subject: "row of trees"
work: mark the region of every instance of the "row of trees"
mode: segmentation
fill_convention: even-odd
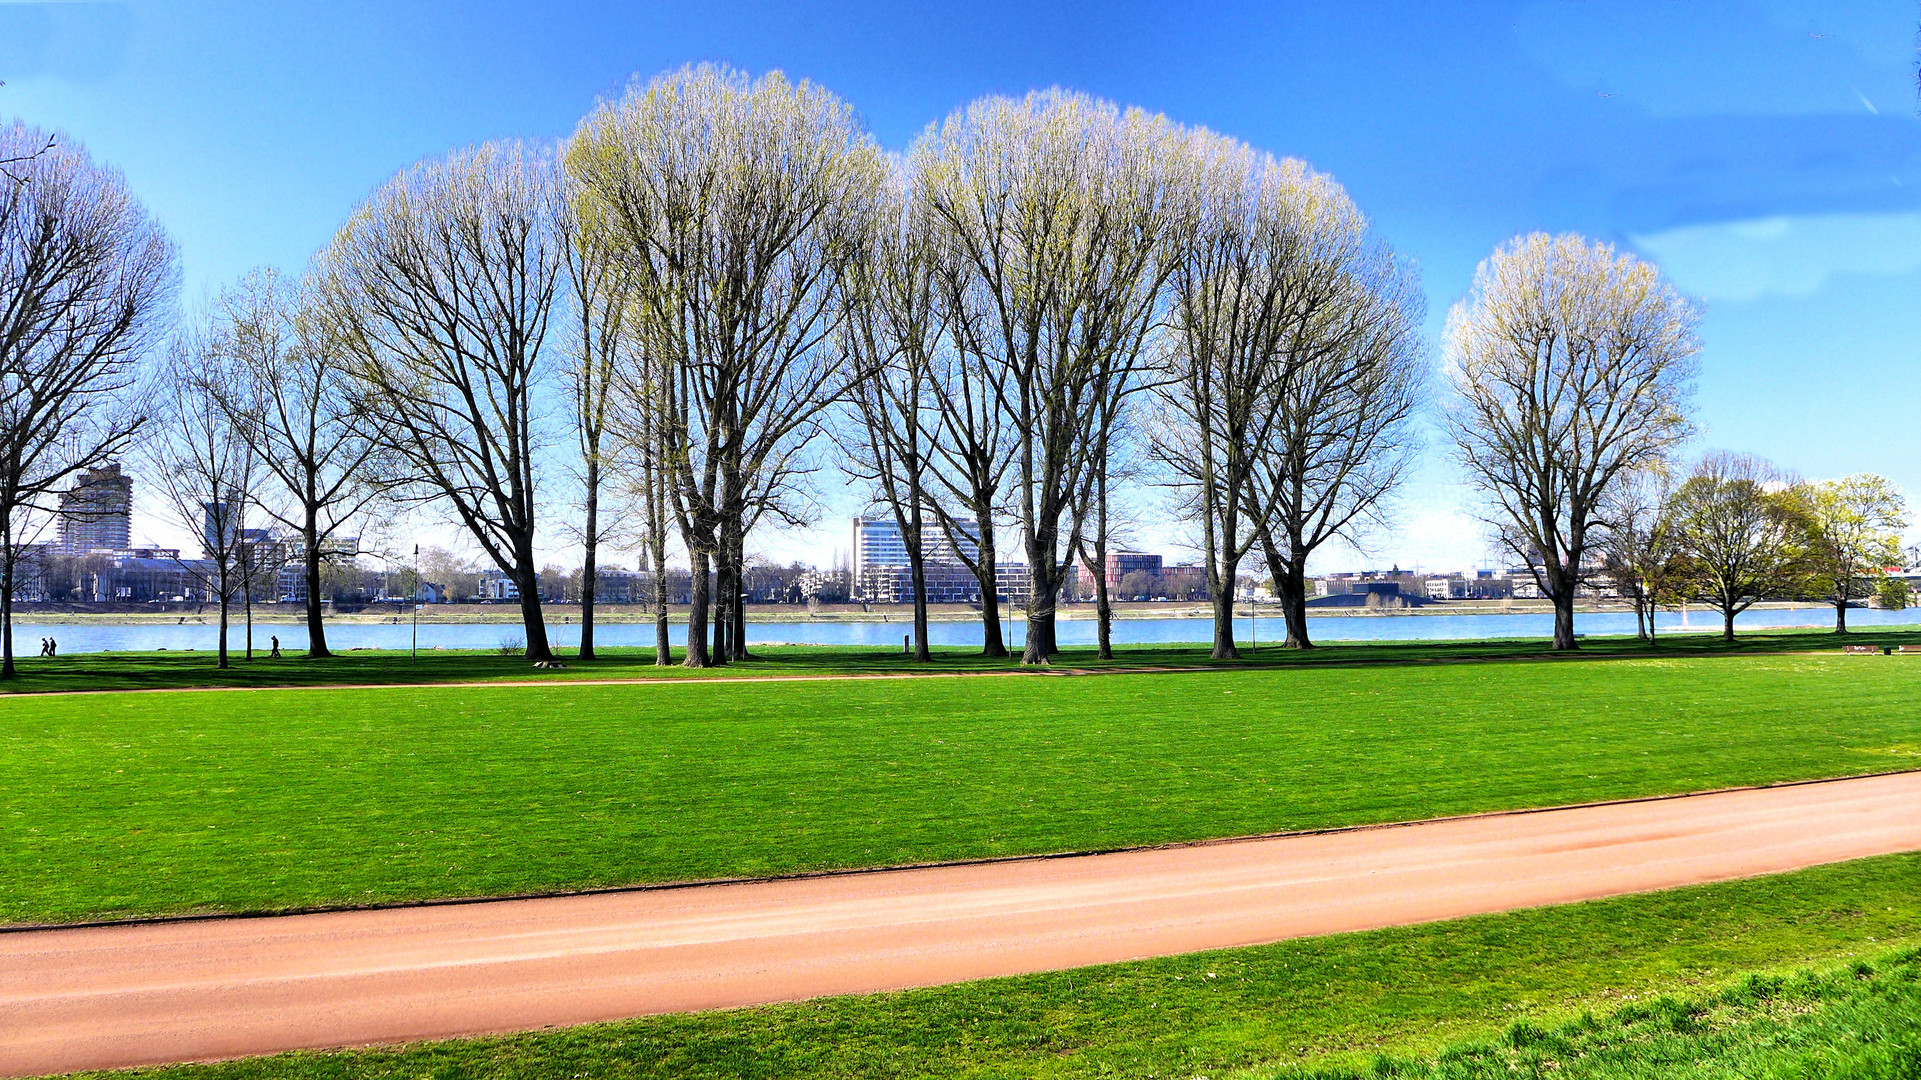
[[[9,625],[12,559],[62,481],[125,450],[157,418],[166,429],[146,440],[176,518],[207,539],[212,591],[229,597],[256,520],[297,534],[307,566],[311,650],[327,655],[318,584],[331,539],[350,523],[412,503],[439,507],[518,588],[529,658],[553,658],[541,613],[537,530],[552,527],[557,489],[580,493],[568,528],[584,547],[581,656],[591,658],[597,551],[613,537],[637,544],[656,568],[680,547],[692,566],[687,665],[723,663],[745,656],[743,589],[752,530],[810,519],[823,470],[835,469],[893,512],[910,556],[918,655],[927,656],[924,552],[944,540],[993,599],[1001,561],[1023,560],[1031,586],[1022,661],[1043,664],[1054,650],[1055,608],[1071,565],[1101,565],[1122,527],[1110,498],[1117,484],[1155,482],[1172,489],[1196,536],[1215,610],[1214,655],[1234,657],[1232,595],[1244,568],[1265,570],[1284,606],[1288,645],[1307,647],[1305,564],[1326,544],[1379,523],[1416,459],[1415,417],[1429,377],[1419,283],[1335,180],[1232,139],[1069,92],[983,98],[931,127],[900,157],[882,153],[848,105],[817,85],[694,66],[658,77],[595,109],[559,148],[493,143],[417,164],[375,190],[298,282],[260,271],[233,287],[194,328],[172,335],[163,377],[143,384],[135,367],[165,331],[174,252],[113,173],[23,124],[5,130],[0,155],[16,173],[0,199],[0,622]],[[1555,646],[1573,648],[1572,605],[1598,554],[1677,516],[1667,497],[1640,518],[1622,510],[1687,440],[1700,311],[1645,262],[1575,236],[1532,235],[1496,250],[1449,318],[1447,430],[1496,530],[1556,604]],[[998,606],[981,604],[986,653],[1006,655]],[[668,663],[666,576],[656,574],[657,657]],[[1096,575],[1101,651],[1109,650],[1109,595]]]
[[[1835,605],[1837,633],[1847,633],[1847,607],[1873,594],[1886,569],[1902,561],[1899,539],[1909,522],[1904,498],[1886,478],[1864,473],[1826,482],[1805,482],[1751,455],[1709,453],[1678,483],[1666,470],[1646,470],[1617,487],[1610,501],[1611,526],[1605,548],[1607,574],[1636,608],[1638,633],[1651,641],[1658,608],[1691,600],[1705,603],[1722,613],[1724,639],[1733,641],[1735,617],[1761,599],[1823,597]]]

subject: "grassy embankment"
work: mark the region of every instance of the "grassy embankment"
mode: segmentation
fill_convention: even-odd
[[[526,687],[434,687],[0,698],[0,922],[22,923],[192,911],[248,911],[565,889],[1115,847],[1688,791],[1921,766],[1921,671],[1912,657],[1724,653],[1543,662],[1327,664],[1332,648],[1293,668],[1081,678],[929,679]],[[1447,655],[1446,648],[1413,646],[1403,656]]]
[[[300,1054],[138,1073],[187,1080],[356,1080],[380,1077],[545,1078],[710,1077],[728,1078],[1259,1077],[1581,1078],[1846,1076],[1857,1080],[1910,1078],[1921,1061],[1921,856],[1896,856],[1766,878],[1442,923],[905,992],[380,1049]]]

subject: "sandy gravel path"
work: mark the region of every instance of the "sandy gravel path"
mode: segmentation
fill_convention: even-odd
[[[1440,919],[1790,870],[1809,865],[1921,848],[1921,772],[1662,799],[1115,853],[560,897],[289,916],[0,933],[0,1073],[13,1076],[511,1030],[933,984]]]

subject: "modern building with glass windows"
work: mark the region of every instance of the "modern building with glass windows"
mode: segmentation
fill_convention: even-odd
[[[913,598],[908,548],[895,516],[883,511],[852,519],[853,578],[859,599],[872,603],[911,603]],[[962,533],[958,551],[937,522],[930,520],[923,526],[922,545],[928,602],[980,604],[981,590],[978,580],[961,556],[970,561],[978,559],[978,541],[969,533]],[[1011,565],[1004,560],[997,568],[997,582],[1001,600],[1024,601],[1028,590],[1026,566],[1016,558]]]

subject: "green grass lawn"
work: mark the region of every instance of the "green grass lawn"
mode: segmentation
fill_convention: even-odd
[[[1019,673],[1018,657],[988,661],[971,648],[938,648],[933,662],[921,664],[888,647],[763,646],[751,661],[700,670],[654,665],[652,649],[601,649],[596,660],[582,663],[563,654],[568,669],[535,671],[524,658],[470,650],[427,650],[416,657],[405,651],[353,650],[319,662],[294,654],[273,661],[262,654],[247,662],[235,651],[231,669],[216,669],[212,652],[159,651],[80,654],[50,659],[19,657],[19,677],[0,684],[0,693],[97,690],[445,683],[475,681],[573,682],[602,679],[702,679],[855,674]],[[1335,643],[1304,652],[1265,646],[1232,663],[1211,661],[1206,645],[1117,645],[1113,661],[1099,661],[1093,648],[1068,648],[1054,662],[1054,667],[1084,670],[1148,667],[1195,669],[1373,665],[1546,658],[1547,642],[1537,638]],[[1710,634],[1664,634],[1652,647],[1629,636],[1585,638],[1578,658],[1667,656],[1746,655],[1792,652],[1838,653],[1843,640],[1828,632],[1765,630],[1746,634],[1731,646]],[[1921,646],[1921,630],[1889,627],[1861,630],[1844,639],[1851,644]]]
[[[428,687],[0,698],[0,921],[19,923],[191,911],[242,911],[562,889],[1123,846],[1596,800],[1921,766],[1921,659],[1708,651],[1695,655],[1494,663],[1384,663],[1077,678],[942,679],[530,687]]]
[[[1855,1064],[1859,1078],[1913,1074],[1868,1071],[1890,1058],[1890,1039],[1915,1038],[1921,1005],[1913,946],[1921,942],[1921,857],[1912,854],[1818,868],[1794,874],[1449,922],[903,992],[382,1049],[300,1054],[138,1073],[187,1080],[351,1080],[396,1077],[582,1080],[619,1077],[848,1078],[1411,1076],[1749,1077],[1829,1075],[1799,1064]],[[1855,957],[1871,958],[1871,968],[1844,966]],[[1777,977],[1806,966],[1821,974]]]

